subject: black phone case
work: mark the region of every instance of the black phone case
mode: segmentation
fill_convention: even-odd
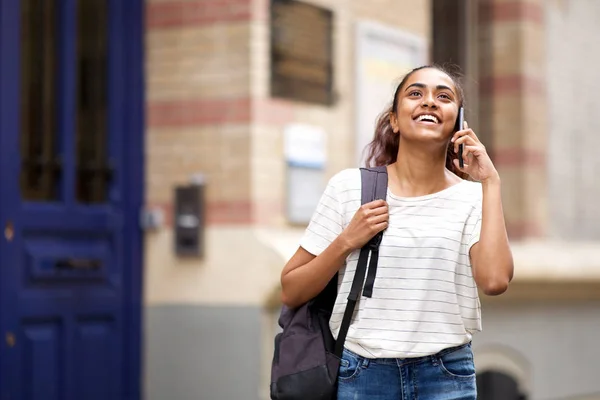
[[[457,121],[456,126],[456,131],[462,130],[464,126],[464,108],[461,106],[459,109]],[[458,153],[458,157],[460,168],[464,168],[463,151],[463,144],[459,145]]]

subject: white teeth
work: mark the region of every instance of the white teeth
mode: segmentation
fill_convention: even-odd
[[[418,117],[417,120],[420,121],[426,120],[429,121],[436,123],[438,123],[438,120],[435,116],[431,115],[422,115]]]

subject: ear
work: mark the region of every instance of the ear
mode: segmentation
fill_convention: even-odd
[[[398,123],[396,115],[392,110],[389,114],[390,124],[394,133],[398,133],[399,131]]]

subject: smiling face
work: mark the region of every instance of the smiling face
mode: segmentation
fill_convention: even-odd
[[[410,76],[398,91],[395,111],[394,109],[390,115],[390,120],[392,128],[396,133],[400,132],[403,138],[410,140],[433,141],[446,144],[454,131],[459,107],[461,100],[460,96],[451,77],[445,73],[434,68],[426,68],[416,71]]]

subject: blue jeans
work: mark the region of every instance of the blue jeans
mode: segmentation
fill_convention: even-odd
[[[367,359],[345,349],[343,353],[339,371],[338,388],[338,400],[476,400],[477,396],[475,370],[471,345],[468,343],[463,345],[444,350],[434,355],[416,358],[404,359]]]

